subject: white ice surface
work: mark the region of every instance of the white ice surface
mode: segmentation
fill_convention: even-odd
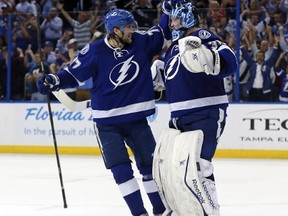
[[[119,191],[112,178],[110,171],[106,170],[100,156],[68,156],[60,155],[60,160],[64,186],[68,208],[64,209],[60,183],[55,155],[42,155],[0,154],[0,216],[115,216],[130,216],[129,211],[121,196]],[[288,216],[288,160],[232,159],[214,159],[214,165],[219,201],[221,205],[221,216]],[[151,215],[151,206],[145,194],[143,194],[145,205]],[[142,188],[138,172],[134,172]]]

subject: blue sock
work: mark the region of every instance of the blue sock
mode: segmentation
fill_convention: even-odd
[[[121,193],[123,197],[131,212],[131,214],[136,216],[139,215],[144,214],[147,212],[144,206],[139,186],[137,182],[137,181],[133,175],[133,171],[131,165],[132,164],[127,163],[126,164],[122,164],[112,167],[111,169],[114,178],[119,187]]]
[[[143,178],[142,179],[144,188],[153,207],[153,214],[160,214],[164,212],[165,211],[165,207],[162,201],[158,192],[156,184],[152,177],[152,166],[147,166],[149,167],[144,167],[140,168],[140,172],[143,176]]]

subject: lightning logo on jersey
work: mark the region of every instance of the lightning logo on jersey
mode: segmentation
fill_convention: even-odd
[[[177,74],[179,69],[180,63],[180,57],[179,53],[178,54],[174,56],[168,60],[167,65],[164,71],[165,71],[164,77],[165,75],[165,80],[170,80],[174,78]],[[178,48],[178,45],[174,46],[176,47],[173,47],[171,52],[175,52],[175,51],[179,52]]]
[[[134,56],[134,55],[128,59],[127,60],[116,65],[112,70],[110,74],[109,78],[111,82],[115,87],[113,88],[115,89],[119,86],[127,84],[131,82],[136,78],[139,73],[139,66],[137,62],[133,61],[132,60]]]

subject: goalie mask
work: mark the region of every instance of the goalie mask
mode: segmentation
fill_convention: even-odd
[[[137,30],[138,25],[134,18],[134,16],[129,12],[125,10],[119,9],[115,9],[107,13],[105,20],[105,27],[108,33],[109,34],[113,34],[113,29],[116,28],[121,29],[119,30],[123,31],[125,27],[130,25]]]
[[[199,23],[198,18],[198,12],[191,2],[187,3],[184,3],[177,7],[177,6],[171,10],[170,17],[170,19],[179,19],[180,21],[180,25],[178,29],[174,29],[172,32],[172,41],[175,41],[179,39],[183,36],[185,31],[194,26],[198,26]]]

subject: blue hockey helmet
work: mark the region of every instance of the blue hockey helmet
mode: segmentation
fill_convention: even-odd
[[[113,10],[112,10],[106,14],[105,23],[105,27],[108,33],[109,34],[113,33],[113,30],[115,27],[120,29],[122,32],[124,29],[124,27],[131,24],[134,25],[135,29],[137,29],[137,24],[135,20],[133,15],[128,11],[121,9],[115,9]]]
[[[178,39],[181,38],[186,30],[193,27],[194,26],[198,26],[199,24],[198,16],[198,12],[191,2],[186,2],[188,3],[183,3],[178,6],[177,6],[171,10],[170,17],[172,19],[176,19],[177,17],[180,21],[180,26],[178,29],[174,29],[172,32],[172,39],[173,41]]]

